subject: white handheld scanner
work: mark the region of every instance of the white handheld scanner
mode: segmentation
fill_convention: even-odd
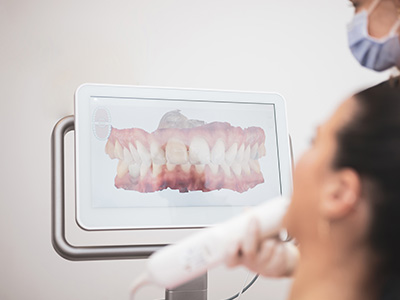
[[[252,219],[256,219],[260,226],[262,237],[273,237],[278,235],[281,228],[281,222],[289,204],[289,200],[282,197],[278,197],[267,201],[262,204],[252,208],[242,214],[216,226],[205,229],[199,233],[189,237],[176,244],[168,246],[156,252],[149,258],[146,273],[146,281],[168,289],[172,289],[203,274],[209,269],[214,267],[224,261],[226,255],[228,250],[239,241],[243,239],[246,232]]]

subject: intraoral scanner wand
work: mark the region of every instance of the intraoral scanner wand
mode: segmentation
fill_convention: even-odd
[[[289,203],[288,199],[282,197],[278,197],[267,201],[263,204],[252,208],[242,214],[216,226],[205,229],[199,233],[189,237],[176,244],[168,246],[156,252],[149,258],[146,271],[140,279],[136,281],[132,289],[133,294],[140,286],[150,283],[169,289],[174,288],[203,274],[208,270],[223,262],[230,248],[238,242],[243,239],[252,220],[257,220],[260,226],[262,236],[266,238],[278,236],[281,229],[281,223]]]

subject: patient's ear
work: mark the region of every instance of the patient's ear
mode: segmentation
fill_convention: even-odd
[[[346,216],[350,213],[355,210],[361,195],[361,182],[358,174],[353,170],[349,168],[333,172],[326,181],[322,189],[322,196],[320,202],[320,209],[322,214],[325,218],[333,220],[342,218]]]

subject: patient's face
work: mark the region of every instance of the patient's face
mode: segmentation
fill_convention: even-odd
[[[342,127],[352,116],[355,110],[355,101],[351,98],[342,103],[332,116],[325,122],[319,126],[316,131],[315,136],[309,148],[302,156],[296,165],[294,172],[294,185],[292,201],[284,221],[286,227],[291,235],[298,239],[301,242],[310,239],[314,239],[318,237],[318,224],[321,217],[320,200],[325,196],[332,178],[336,172],[331,168],[337,145],[336,137],[337,133]]]
[[[387,36],[393,26],[397,20],[399,16],[400,0],[381,0],[374,10],[372,12],[369,17],[368,22],[368,31],[371,36],[378,38],[382,37]],[[361,12],[363,10],[368,10],[371,6],[374,0],[349,0],[355,8],[355,13]]]

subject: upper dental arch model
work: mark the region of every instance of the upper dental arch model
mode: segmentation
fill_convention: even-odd
[[[115,187],[127,190],[133,190],[144,193],[159,191],[169,188],[181,192],[194,191],[198,190],[204,192],[223,189],[229,189],[241,193],[264,182],[258,159],[266,155],[265,142],[265,132],[259,127],[251,127],[243,129],[239,127],[234,127],[226,122],[213,122],[207,124],[203,121],[187,119],[178,109],[167,113],[161,119],[157,130],[149,133],[139,128],[123,129],[112,128],[105,149],[111,159],[118,159],[117,174],[115,178]]]

